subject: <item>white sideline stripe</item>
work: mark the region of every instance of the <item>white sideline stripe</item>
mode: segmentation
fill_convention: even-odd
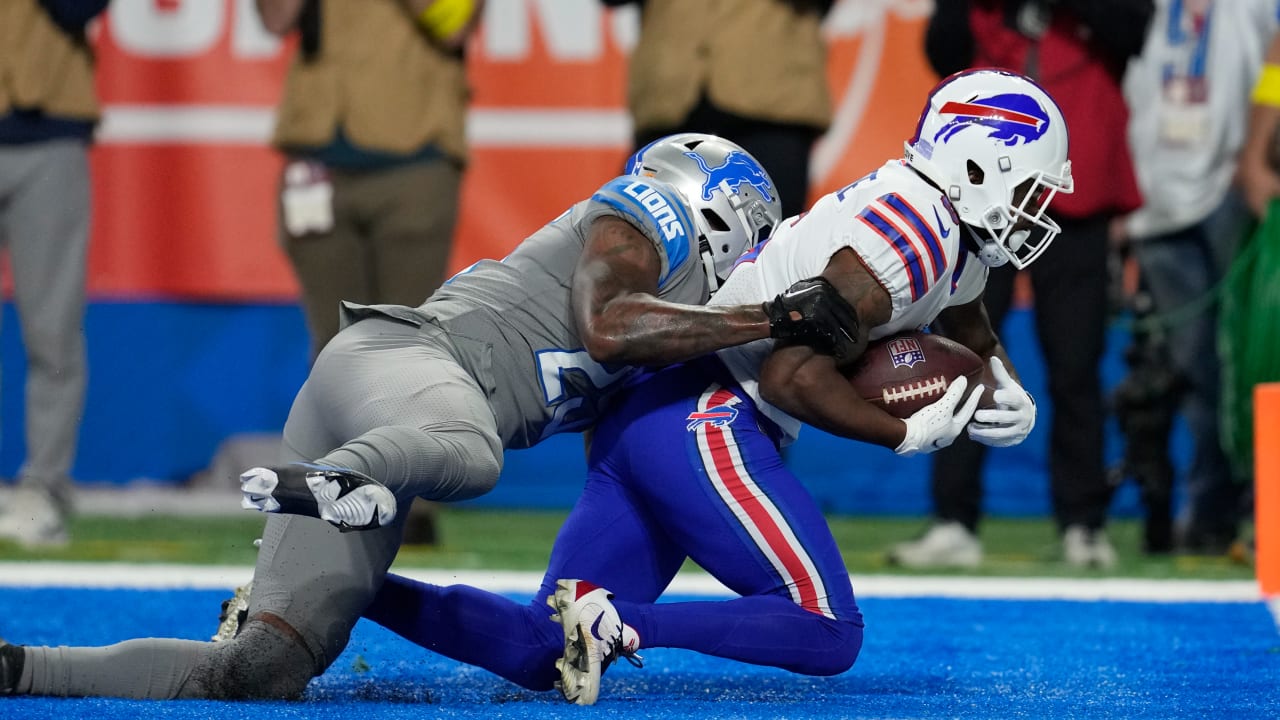
[[[1277,628],[1277,631],[1280,631],[1280,596],[1267,597],[1267,604]]]
[[[1254,581],[1036,578],[937,577],[866,575],[853,577],[854,590],[859,597],[932,597],[957,598],[1102,600],[1154,602],[1256,602],[1264,598]],[[237,566],[146,565],[110,563],[40,563],[0,562],[0,587],[53,587],[156,589],[188,588],[203,589],[230,589],[251,579],[252,567]],[[421,581],[437,584],[466,584],[501,593],[534,593],[541,582],[541,573],[534,572],[392,568],[396,572]],[[731,594],[717,580],[700,573],[681,573],[671,585],[671,593],[700,596],[725,596]],[[1280,625],[1280,597],[1268,601]]]
[[[275,112],[272,107],[227,105],[176,105],[112,104],[104,107],[95,140],[102,144],[167,144],[264,145],[268,143],[274,126]],[[517,110],[494,110],[474,109],[468,112],[466,130],[469,144],[475,148],[495,147],[538,148],[559,147],[625,149],[631,144],[631,124],[629,115],[625,110],[603,109],[526,108]]]
[[[468,141],[473,147],[582,147],[613,149],[625,149],[631,146],[631,123],[629,114],[621,110],[593,110],[526,109],[522,110],[473,110],[468,113],[466,130]]]

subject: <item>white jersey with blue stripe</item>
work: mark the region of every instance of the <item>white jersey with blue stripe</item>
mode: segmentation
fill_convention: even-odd
[[[931,323],[944,308],[972,301],[981,295],[989,271],[961,242],[962,228],[953,208],[943,193],[899,160],[894,160],[854,183],[819,199],[808,212],[784,221],[767,242],[744,255],[710,304],[761,303],[772,299],[798,281],[820,275],[833,255],[843,248],[851,248],[887,292],[892,302],[891,320],[870,330],[871,340],[907,330],[921,329]],[[800,422],[763,401],[759,393],[759,370],[774,341],[762,340],[718,352],[739,383],[790,440],[799,432]]]

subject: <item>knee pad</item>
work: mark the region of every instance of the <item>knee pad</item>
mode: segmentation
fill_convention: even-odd
[[[234,639],[213,644],[205,659],[193,669],[189,678],[177,697],[192,699],[262,700],[295,700],[300,698],[311,678],[323,672],[308,649],[301,642],[299,638],[256,618],[247,621]]]

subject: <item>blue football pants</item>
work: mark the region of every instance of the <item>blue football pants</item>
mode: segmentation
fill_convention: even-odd
[[[545,602],[560,578],[585,579],[612,592],[620,618],[638,632],[642,647],[673,647],[813,675],[833,675],[849,669],[861,648],[863,625],[843,560],[817,503],[784,464],[770,430],[774,427],[712,358],[661,370],[623,395],[597,427],[590,449],[586,487],[556,538],[546,575],[535,598],[526,605],[470,586],[435,586],[390,574],[365,616],[422,646],[456,660],[483,667],[526,688],[545,690],[559,677],[553,663],[563,652],[563,634]],[[688,557],[741,597],[729,600],[655,603]]]

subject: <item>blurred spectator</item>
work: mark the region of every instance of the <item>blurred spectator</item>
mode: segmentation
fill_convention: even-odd
[[[107,6],[108,0],[6,0],[0,4],[0,241],[7,245],[18,314],[27,362],[26,411],[26,454],[15,489],[0,518],[0,537],[31,547],[67,544],[69,537],[66,526],[74,498],[70,473],[77,443],[87,377],[83,328],[86,270],[91,208],[88,148],[100,112],[95,92],[93,55],[85,39],[85,26]]]
[[[784,218],[806,210],[811,149],[832,120],[826,72],[826,44],[819,27],[833,0],[602,0],[612,7],[637,1],[641,14],[640,38],[629,63],[628,103],[633,123],[636,150],[661,137],[679,132],[700,132],[718,135],[738,143],[761,163],[773,179],[781,199]]]
[[[468,93],[463,48],[480,17],[484,0],[256,0],[265,28],[276,34],[300,33],[298,52],[288,71],[273,141],[286,156],[280,191],[280,236],[298,278],[314,356],[339,330],[339,301],[418,305],[444,281],[448,269],[466,152],[464,132]],[[406,527],[407,544],[434,542],[433,515],[421,501]]]
[[[1270,201],[1280,196],[1280,158],[1277,133],[1280,129],[1280,36],[1273,36],[1265,52],[1265,61],[1253,90],[1246,138],[1239,158],[1238,183],[1252,213],[1259,218],[1265,217]]]
[[[1277,28],[1277,0],[1159,0],[1143,53],[1129,66],[1124,85],[1131,112],[1129,136],[1144,200],[1143,207],[1115,223],[1113,240],[1131,243],[1145,292],[1152,297],[1156,334],[1165,337],[1167,353],[1154,360],[1180,372],[1188,387],[1180,407],[1194,446],[1187,474],[1187,506],[1180,523],[1180,550],[1223,554],[1236,537],[1241,517],[1241,483],[1237,482],[1219,436],[1220,360],[1217,347],[1218,307],[1212,295],[1226,272],[1251,219],[1242,195],[1232,188],[1238,153],[1244,141],[1249,97],[1261,69],[1266,46]],[[1126,382],[1139,384],[1159,375],[1159,369],[1139,366]]]
[[[1128,117],[1120,83],[1127,60],[1141,50],[1153,8],[1151,0],[938,0],[926,31],[926,53],[935,71],[942,76],[972,67],[998,67],[1018,71],[1037,79],[1059,103],[1070,129],[1075,193],[1058,198],[1051,213],[1063,228],[1062,236],[1028,272],[1034,293],[1036,332],[1045,361],[1051,407],[1049,458],[1051,501],[1065,560],[1075,566],[1111,567],[1116,555],[1104,529],[1111,492],[1104,466],[1104,403],[1100,375],[1108,312],[1108,226],[1113,217],[1136,209],[1141,201],[1124,132]],[[984,447],[962,436],[950,447],[935,454],[932,467],[933,523],[921,538],[894,546],[888,559],[908,567],[975,566],[983,559],[978,529],[981,512]],[[1015,269],[1007,265],[991,272],[984,299],[993,327],[1000,328],[1013,296]]]
[[[1280,245],[1275,206],[1280,190],[1280,34],[1273,35],[1267,48],[1264,62],[1252,93],[1246,137],[1239,158],[1237,181],[1251,211],[1261,223],[1247,239],[1233,265],[1222,298],[1220,347],[1223,357],[1222,433],[1224,445],[1245,481],[1242,491],[1246,508],[1252,503],[1251,492],[1262,478],[1254,477],[1253,457],[1255,448],[1253,393],[1259,383],[1280,382],[1280,341],[1274,329],[1280,324]],[[1228,555],[1235,561],[1253,564],[1256,542],[1251,538],[1235,542]]]

